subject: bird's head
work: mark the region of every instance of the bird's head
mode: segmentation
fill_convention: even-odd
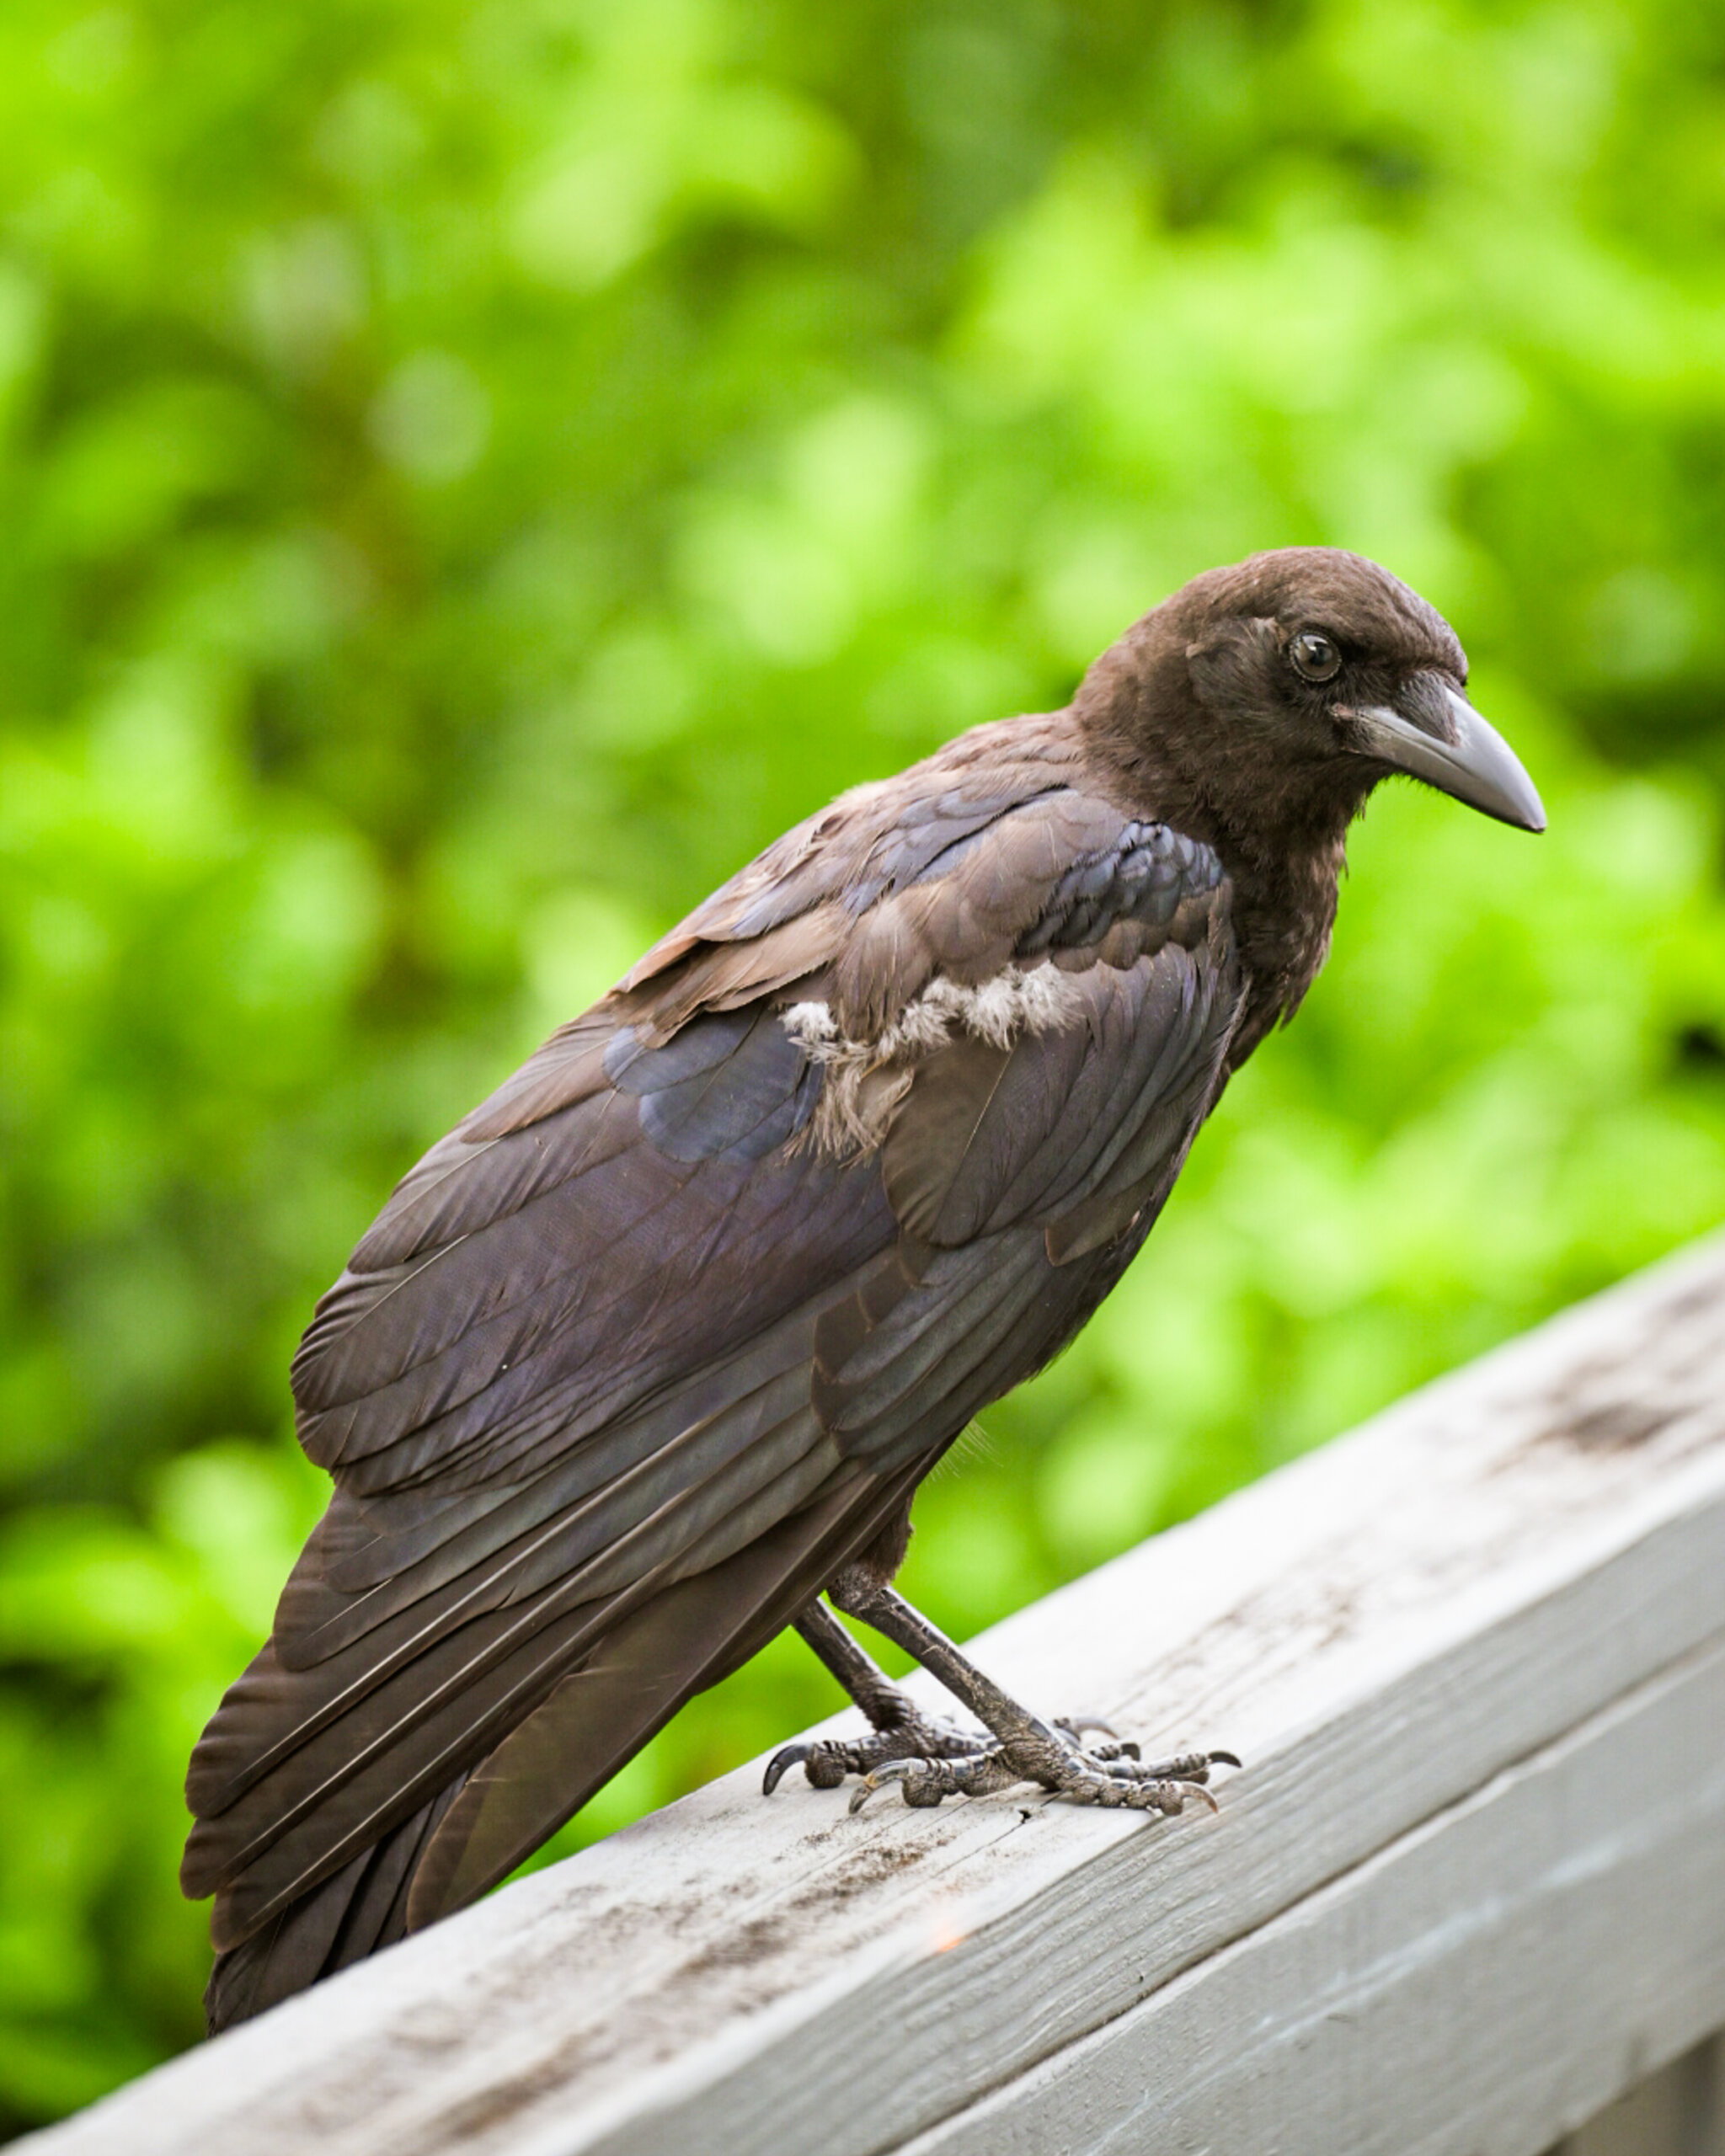
[[[1091,670],[1076,705],[1125,745],[1137,736],[1147,762],[1170,777],[1184,771],[1222,825],[1268,821],[1341,830],[1380,779],[1398,771],[1424,782],[1487,814],[1535,832],[1545,829],[1546,815],[1534,784],[1509,745],[1466,698],[1467,660],[1456,635],[1433,606],[1374,562],[1338,549],[1309,547],[1272,551],[1198,577],[1146,616]]]

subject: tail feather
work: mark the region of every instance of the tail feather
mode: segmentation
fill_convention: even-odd
[[[233,1947],[217,1954],[204,1996],[206,2025],[211,2036],[401,1938],[406,1929],[408,1893],[418,1862],[463,1785],[458,1779],[377,1843]]]
[[[452,1779],[397,1823],[383,1806],[378,1838],[290,1899],[297,1844],[291,1828],[235,1869],[222,1866],[215,1928],[221,1947],[205,2002],[211,2034],[253,2015],[477,1898],[520,1863],[630,1758],[691,1695],[729,1673],[792,1619],[908,1499],[913,1473],[886,1480],[853,1473],[813,1503],[694,1574],[634,1604],[617,1597],[612,1622],[595,1611],[600,1636],[583,1641],[580,1662],[475,1764],[451,1758]],[[363,1774],[307,1814],[307,1829],[330,1848]],[[419,1734],[378,1764],[400,1775],[409,1802]],[[483,1726],[482,1700],[471,1698],[451,1708]],[[224,1822],[218,1817],[200,1831],[219,1840]]]
[[[875,1503],[859,1513],[854,1488],[845,1486],[712,1568],[673,1585],[611,1628],[592,1652],[478,1767],[418,1865],[410,1891],[409,1929],[416,1929],[472,1902],[501,1880],[581,1807],[691,1698],[756,1652],[804,1606],[852,1550],[871,1537],[882,1505],[878,1484]]]

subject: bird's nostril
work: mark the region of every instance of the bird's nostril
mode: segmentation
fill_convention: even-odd
[[[1465,701],[1435,670],[1422,670],[1408,676],[1392,698],[1395,708],[1411,723],[1437,740],[1454,746],[1462,736],[1459,713],[1466,708]]]

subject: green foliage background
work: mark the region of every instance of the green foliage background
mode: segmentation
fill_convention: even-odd
[[[290,1438],[285,1365],[314,1297],[415,1153],[738,862],[838,787],[895,768],[971,721],[1061,700],[1092,651],[1190,572],[1267,544],[1330,540],[1378,555],[1445,606],[1473,652],[1477,698],[1526,754],[1552,816],[1537,845],[1403,787],[1361,827],[1333,963],[1290,1037],[1272,1043],[1232,1091],[1147,1254],[1080,1345],[924,1493],[908,1583],[943,1622],[967,1631],[1725,1216],[1725,16],[1699,0],[868,1],[836,10],[782,0],[14,0],[0,18],[0,2116],[15,2127],[76,2105],[197,2036],[205,1918],[176,1895],[184,1757],[206,1712],[266,1629],[275,1590],[321,1494]],[[825,1710],[830,1688],[785,1641],[677,1723],[565,1838],[590,1838]]]

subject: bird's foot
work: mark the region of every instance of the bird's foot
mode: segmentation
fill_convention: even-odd
[[[837,1576],[827,1591],[835,1604],[895,1641],[969,1710],[985,1726],[974,1733],[920,1714],[825,1609],[815,1604],[797,1620],[797,1629],[867,1713],[874,1733],[858,1742],[797,1743],[781,1749],[767,1767],[764,1787],[770,1794],[790,1767],[801,1761],[811,1783],[832,1789],[853,1773],[862,1777],[849,1805],[854,1814],[878,1789],[896,1783],[905,1802],[918,1808],[937,1806],[948,1795],[983,1796],[1028,1781],[1076,1803],[1177,1814],[1194,1800],[1217,1808],[1206,1785],[1214,1767],[1241,1764],[1226,1750],[1192,1753],[1149,1764],[1098,1716],[1073,1716],[1049,1724],[1030,1713],[975,1668],[948,1638],[870,1571],[853,1566]]]
[[[1071,1724],[1056,1724],[1057,1735],[1027,1732],[958,1759],[905,1756],[866,1770],[849,1803],[854,1815],[878,1790],[896,1783],[905,1803],[917,1807],[937,1806],[948,1795],[985,1796],[1028,1781],[1076,1803],[1178,1815],[1194,1800],[1217,1810],[1215,1798],[1206,1785],[1214,1766],[1239,1766],[1236,1755],[1225,1751],[1186,1753],[1158,1762],[1142,1762],[1135,1745],[1111,1742],[1092,1748],[1081,1747]]]
[[[911,1756],[933,1763],[971,1758],[993,1748],[995,1740],[984,1730],[964,1730],[943,1716],[923,1716],[902,1693],[896,1694],[902,1709],[859,1739],[799,1742],[782,1748],[766,1765],[762,1794],[772,1796],[786,1773],[801,1763],[809,1782],[818,1789],[836,1789],[851,1775],[862,1776]]]

